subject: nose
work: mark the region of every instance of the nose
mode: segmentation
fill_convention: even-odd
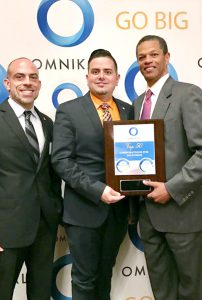
[[[152,62],[152,57],[149,55],[148,54],[145,58],[145,63],[149,63]]]
[[[104,71],[100,71],[99,76],[102,80],[103,79],[105,78],[105,74]]]
[[[25,76],[24,80],[24,84],[29,85],[31,84],[30,77],[29,76]]]

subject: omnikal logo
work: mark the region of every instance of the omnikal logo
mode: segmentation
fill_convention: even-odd
[[[59,272],[65,267],[72,264],[72,258],[70,254],[63,256],[58,259],[54,262],[53,269],[52,287],[52,295],[53,299],[62,300],[72,300],[72,298],[64,295],[60,292],[58,287],[57,286],[57,277]],[[70,286],[71,285],[71,281],[69,281]],[[65,284],[67,284],[66,282]]]
[[[83,95],[81,90],[74,84],[70,83],[63,83],[56,87],[52,95],[52,101],[55,108],[57,109],[59,105],[58,96],[60,92],[66,89],[72,90],[74,93],[75,91],[76,97],[79,97]]]
[[[138,233],[137,226],[134,224],[129,224],[128,227],[128,231],[129,237],[134,246],[141,251],[144,252],[144,249],[143,244]]]
[[[0,103],[2,103],[8,96],[8,92],[4,85],[4,82],[3,82],[6,76],[6,70],[2,67],[4,66],[0,65]]]
[[[138,129],[135,127],[131,127],[129,130],[129,134],[132,136],[136,136],[138,133]]]
[[[50,27],[48,23],[48,11],[52,5],[56,2],[61,0],[42,0],[38,10],[37,17],[38,24],[40,29],[42,33],[47,39],[47,40],[56,45],[63,47],[70,47],[75,46],[85,41],[90,34],[93,28],[94,24],[94,13],[90,4],[88,0],[82,1],[84,0],[69,0],[72,1],[77,5],[78,5],[82,12],[83,18],[83,23],[81,28],[75,35],[71,36],[62,36],[55,33]],[[58,22],[60,22],[60,18],[58,16]]]
[[[135,61],[130,67],[127,72],[125,79],[125,87],[126,93],[128,97],[131,101],[133,103],[138,96],[138,95],[135,89],[134,84],[135,79],[139,71],[139,66],[137,61]],[[178,80],[178,76],[173,66],[169,63],[168,67],[168,71],[170,75],[173,79]]]

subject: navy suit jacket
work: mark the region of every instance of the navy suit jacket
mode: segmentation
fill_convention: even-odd
[[[65,181],[64,207],[63,222],[80,226],[96,228],[104,222],[108,214],[109,206],[101,201],[101,196],[106,186],[105,181],[103,128],[101,122],[95,107],[90,97],[89,92],[84,96],[64,103],[60,105],[57,111],[54,127],[52,160],[53,166],[58,175]],[[121,119],[134,119],[133,107],[127,103],[114,98],[120,114]],[[116,204],[113,204],[118,220],[125,220],[128,210],[128,206],[127,199],[123,199]]]

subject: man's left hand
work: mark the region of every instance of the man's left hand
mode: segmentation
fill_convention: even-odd
[[[170,194],[167,191],[165,185],[163,182],[158,182],[146,180],[143,180],[143,184],[144,184],[153,188],[152,192],[147,195],[147,198],[152,201],[163,204],[167,203],[171,198]]]

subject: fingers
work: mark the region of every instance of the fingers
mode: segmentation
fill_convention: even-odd
[[[107,185],[102,195],[101,200],[106,203],[109,204],[115,203],[123,199],[125,196],[120,194],[120,193],[114,190],[108,186]]]

